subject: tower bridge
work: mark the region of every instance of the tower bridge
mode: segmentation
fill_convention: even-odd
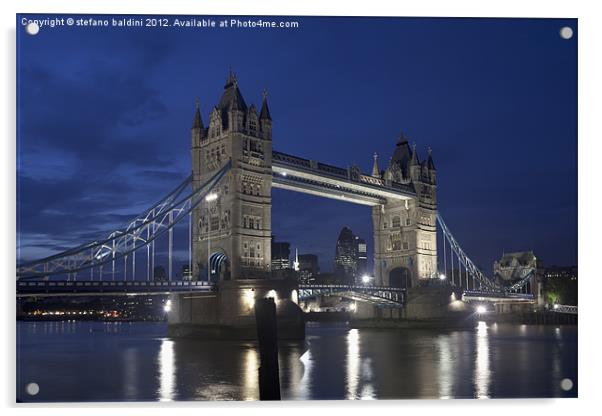
[[[147,281],[144,285],[127,284],[119,290],[160,290],[150,284],[155,262],[155,241],[165,233],[168,237],[168,282],[174,282],[172,263],[174,225],[188,220],[189,263],[193,282],[204,281],[218,293],[215,297],[182,295],[178,285],[168,286],[174,306],[169,318],[174,335],[192,333],[201,327],[221,331],[225,328],[249,328],[253,326],[253,299],[272,295],[279,299],[278,313],[292,330],[289,334],[294,337],[302,321],[297,304],[300,289],[295,282],[274,279],[271,272],[271,188],[277,188],[369,206],[372,210],[374,257],[374,290],[349,287],[339,290],[362,300],[401,303],[407,298],[401,294],[439,275],[437,230],[440,224],[443,249],[443,271],[447,270],[447,245],[453,271],[453,259],[457,257],[457,267],[473,277],[473,289],[495,291],[500,289],[476,267],[457,242],[437,211],[437,173],[430,148],[425,159],[420,160],[415,143],[412,147],[403,133],[399,137],[391,157],[382,169],[375,153],[371,174],[362,173],[356,165],[344,168],[272,150],[272,120],[265,92],[260,109],[245,102],[234,74],[229,73],[220,101],[211,110],[205,127],[198,100],[191,129],[191,152],[192,174],[169,194],[121,228],[103,237],[50,257],[17,266],[17,280],[45,280],[49,282],[45,288],[55,294],[62,287],[78,291],[93,290],[93,285],[64,284],[50,287],[50,282],[62,278],[73,282],[82,280],[115,282],[118,275],[125,281]],[[333,292],[335,288],[302,288],[303,296],[322,290]],[[517,290],[534,276],[527,273],[513,289]],[[208,286],[188,284],[188,290],[206,291]],[[24,290],[37,291],[38,285],[19,285]],[[97,288],[110,290],[111,286],[101,285]]]

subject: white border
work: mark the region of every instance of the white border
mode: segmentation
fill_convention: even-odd
[[[372,0],[366,2],[297,0],[293,1],[195,1],[188,0],[140,1],[89,0],[19,1],[6,0],[0,3],[3,33],[2,52],[2,125],[6,131],[2,145],[2,200],[0,263],[2,267],[3,311],[5,334],[2,343],[2,403],[11,413],[19,411],[14,404],[15,390],[14,295],[15,223],[15,13],[68,13],[180,14],[382,16],[545,17],[579,18],[579,246],[580,303],[579,344],[579,400],[499,400],[484,402],[456,400],[448,401],[383,401],[367,403],[342,402],[260,403],[243,404],[213,403],[181,403],[176,406],[178,411],[194,414],[213,411],[252,414],[277,412],[310,413],[335,411],[334,405],[349,414],[361,414],[376,408],[383,412],[431,412],[439,414],[465,414],[469,412],[506,415],[510,412],[560,414],[585,412],[599,395],[600,375],[598,362],[600,333],[597,317],[600,313],[601,280],[599,259],[601,230],[598,211],[601,204],[598,168],[602,137],[599,100],[602,96],[600,77],[602,73],[600,16],[593,1],[538,1],[516,0],[496,1],[442,0],[395,2]],[[41,412],[45,414],[81,414],[80,408],[93,415],[107,415],[110,407],[118,407],[117,412],[132,413],[137,407],[146,414],[164,414],[174,407],[161,404],[94,404],[65,406],[20,406],[26,413]]]

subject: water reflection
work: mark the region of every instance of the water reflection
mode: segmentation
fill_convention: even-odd
[[[311,381],[313,366],[313,362],[311,352],[312,351],[308,348],[299,359],[303,366],[303,375],[298,385],[298,399],[311,399]]]
[[[476,329],[447,332],[424,330],[389,330],[351,329],[343,325],[327,324],[308,326],[308,336],[305,342],[280,344],[281,391],[283,399],[330,399],[496,397],[576,397],[577,385],[569,393],[559,390],[560,379],[567,378],[577,380],[577,327],[499,325],[479,323]],[[18,322],[18,382],[35,380],[43,388],[36,397],[22,395],[18,398],[26,401],[223,400],[257,400],[259,356],[256,343],[233,341],[229,342],[166,338],[166,325],[148,323],[112,324],[85,322],[58,324],[51,322]]]
[[[444,399],[448,399],[452,398],[452,385],[453,381],[452,360],[450,344],[450,336],[444,335],[439,337],[438,341],[439,361],[438,383],[439,385],[439,398]]]
[[[488,329],[487,325],[483,320],[478,322],[476,337],[476,359],[474,375],[475,393],[475,397],[480,399],[489,398],[489,389],[491,376],[490,365]]]
[[[347,399],[358,399],[365,400],[374,398],[374,389],[372,385],[372,371],[370,358],[361,356],[360,349],[360,334],[358,329],[349,329],[347,336],[347,343],[346,378],[347,386],[346,384]],[[361,390],[359,389],[361,380],[362,386]]]
[[[356,329],[352,329],[348,331],[347,340],[347,370],[346,368],[347,375],[346,379],[347,383],[346,390],[347,388],[347,399],[357,399],[357,391],[359,379],[359,364],[360,360],[359,351],[359,331]]]
[[[242,396],[241,399],[246,401],[251,400],[258,400],[258,376],[260,364],[257,350],[248,346],[243,354]]]
[[[173,401],[174,399],[175,362],[174,349],[174,341],[167,339],[162,339],[158,357],[159,375],[159,385],[160,383],[158,394],[159,401]]]

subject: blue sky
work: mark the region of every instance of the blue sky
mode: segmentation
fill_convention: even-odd
[[[18,222],[20,258],[29,259],[47,255],[97,237],[118,226],[174,187],[190,173],[189,133],[196,97],[200,98],[204,122],[219,99],[229,67],[235,70],[245,101],[259,105],[263,88],[267,88],[274,127],[273,146],[276,150],[344,167],[354,163],[369,173],[375,150],[385,164],[402,129],[424,159],[430,145],[438,172],[439,210],[464,249],[487,272],[503,251],[533,250],[546,265],[577,263],[577,23],[576,19],[317,18],[283,18],[300,22],[298,29],[50,28],[43,28],[35,37],[18,30],[18,124]],[[303,253],[318,253],[323,270],[331,270],[336,238],[345,224],[372,246],[370,208],[273,189],[273,233]],[[567,41],[558,35],[562,26],[572,26],[575,36]],[[187,248],[184,231],[176,242],[183,261]]]

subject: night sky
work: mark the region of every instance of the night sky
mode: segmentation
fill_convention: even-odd
[[[197,96],[206,126],[210,109],[220,98],[229,67],[235,71],[246,103],[260,105],[262,88],[268,88],[273,127],[273,149],[343,167],[354,163],[370,173],[373,153],[378,152],[383,169],[402,130],[424,159],[430,145],[438,175],[438,208],[464,250],[488,275],[502,252],[532,250],[547,265],[569,265],[577,263],[577,20],[567,19],[275,18],[300,21],[299,29],[44,28],[34,37],[17,30],[18,158],[18,262],[45,256],[102,236],[115,229],[160,198],[190,174],[190,129]],[[372,245],[370,208],[273,189],[273,235],[304,253],[318,253],[323,271],[331,271],[337,234],[346,225]],[[187,231],[176,237],[177,255],[185,262]],[[558,34],[562,26],[571,26],[576,34],[568,41]]]

